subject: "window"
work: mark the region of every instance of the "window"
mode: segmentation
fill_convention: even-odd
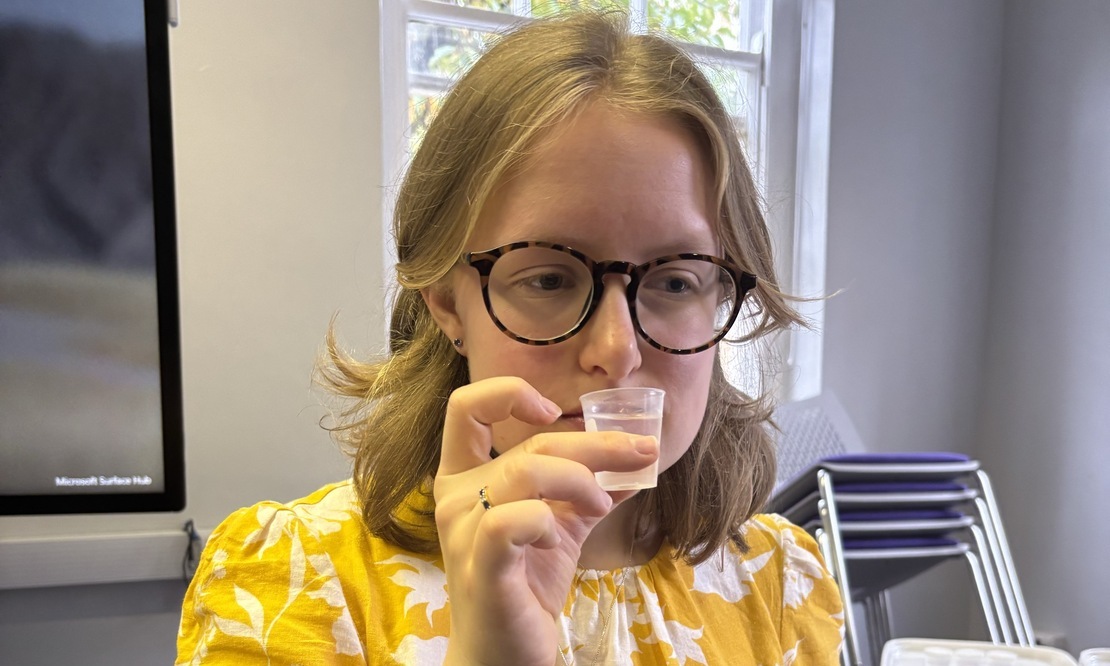
[[[827,105],[814,141],[809,110],[816,101],[818,121],[828,96],[801,90],[803,84],[825,92],[830,73],[832,0],[398,0],[382,3],[382,63],[404,62],[406,67],[382,67],[385,168],[389,185],[399,182],[403,169],[451,83],[476,60],[486,42],[523,21],[571,7],[617,7],[627,12],[634,30],[662,29],[684,44],[716,86],[742,134],[741,138],[766,201],[779,263],[780,278],[788,292],[812,296],[823,292],[824,258],[824,203],[811,201],[796,208],[806,215],[796,220],[794,200],[808,190],[824,196],[823,164],[827,166]],[[820,391],[820,310],[803,303],[804,312],[817,327],[815,332],[794,332],[773,343],[775,352],[787,361],[785,375],[776,388],[784,398],[802,399]],[[759,391],[766,380],[757,376],[755,364],[743,362],[749,351],[725,344],[721,354],[730,380],[748,390]],[[386,242],[386,284],[392,284],[393,248]],[[386,196],[385,234],[392,209],[392,196]],[[807,63],[807,58],[824,58],[824,68]],[[806,47],[807,40],[829,51]],[[814,39],[815,31],[829,39]]]

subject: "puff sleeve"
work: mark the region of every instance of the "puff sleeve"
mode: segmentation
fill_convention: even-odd
[[[264,503],[235,512],[212,533],[185,598],[177,642],[177,664],[201,666],[229,664],[366,664],[365,650],[351,615],[346,596],[332,559],[321,543],[321,532],[330,529],[327,520],[299,513],[295,508],[275,503]]]

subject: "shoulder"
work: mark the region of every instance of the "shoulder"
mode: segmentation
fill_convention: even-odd
[[[695,590],[704,587],[734,587],[747,592],[731,595],[740,598],[752,594],[768,606],[797,605],[797,587],[806,581],[821,580],[829,577],[822,560],[816,542],[808,533],[778,515],[762,514],[755,516],[742,526],[741,533],[748,548],[744,552],[734,543],[729,544],[716,554],[693,567]]]
[[[265,501],[235,511],[212,532],[208,542],[230,542],[257,549],[259,556],[283,536],[291,535],[295,530],[301,538],[321,539],[345,530],[361,530],[357,498],[350,480],[327,485],[307,496],[287,503]]]
[[[753,551],[764,551],[775,550],[782,559],[784,568],[791,568],[806,571],[814,575],[823,573],[825,569],[820,550],[814,538],[804,530],[778,514],[757,514],[745,524],[743,534],[745,539]]]
[[[760,558],[774,562],[774,566],[766,567],[766,576],[774,579],[774,584],[781,589],[783,607],[796,607],[804,603],[814,588],[831,579],[816,541],[804,530],[777,514],[758,514],[746,523],[743,534],[751,550],[741,557],[746,561]]]
[[[755,516],[745,524],[744,536],[751,549],[742,557],[744,561],[765,559],[768,566],[763,567],[761,585],[768,599],[776,599],[779,612],[780,633],[785,661],[788,654],[795,663],[834,663],[840,646],[843,617],[843,608],[837,584],[826,567],[818,545],[810,534],[779,515],[761,514]]]
[[[715,556],[696,566],[699,573],[709,569],[724,571],[732,570],[749,584],[761,589],[766,598],[788,600],[785,588],[800,577],[821,579],[828,576],[816,542],[809,534],[784,518],[773,514],[757,514],[742,526],[741,533],[748,547],[744,553],[734,544],[729,544],[719,557]]]
[[[327,485],[305,497],[286,503],[264,501],[235,511],[211,533],[200,560],[195,579],[204,580],[203,575],[237,581],[284,581],[292,572],[297,576],[307,565],[309,574],[336,577],[343,585],[346,593],[361,596],[368,594],[373,583],[384,584],[381,578],[397,574],[387,564],[432,570],[440,566],[437,555],[411,552],[370,533],[362,519],[356,487],[350,480]]]
[[[814,666],[836,663],[843,614],[837,585],[825,568],[815,540],[803,530],[778,515],[756,515],[745,524],[741,532],[748,547],[744,552],[732,542],[689,570],[690,588],[697,607],[689,611],[691,617],[731,618],[732,626],[748,626],[744,645],[734,649],[751,651],[742,660],[746,663],[775,663]],[[729,641],[718,637],[724,646]],[[683,572],[683,563],[675,564]]]
[[[369,547],[353,487],[348,481],[325,486],[305,497],[286,503],[264,501],[235,511],[213,530],[204,549],[193,580],[205,588],[217,580],[228,580],[241,585],[247,580],[267,585],[269,581],[289,579],[290,571],[302,571],[306,565],[322,576],[344,576],[344,568],[358,568],[359,557],[350,557],[350,550],[361,550]]]
[[[359,631],[362,621],[359,591],[344,585],[344,579],[360,560],[345,553],[347,547],[360,548],[364,540],[355,497],[349,482],[328,485],[304,498],[289,503],[263,502],[236,511],[213,530],[185,598],[178,638],[179,657],[205,663],[255,663],[268,654],[275,662],[294,663],[304,660],[298,651],[305,645],[321,646],[336,656],[330,663],[359,663],[364,651]]]
[[[791,541],[803,540],[813,542],[812,538],[804,530],[780,515],[776,514],[756,514],[743,527],[745,539],[750,543],[754,542],[771,543],[778,546]]]

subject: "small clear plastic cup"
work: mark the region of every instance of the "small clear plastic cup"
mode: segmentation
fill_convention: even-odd
[[[608,389],[585,394],[580,397],[585,427],[588,432],[615,431],[654,436],[658,442],[661,438],[664,395],[663,389],[637,387]],[[658,472],[658,459],[652,465],[632,472],[616,472],[602,471],[595,474],[598,483],[604,490],[627,490],[651,488],[657,486]]]

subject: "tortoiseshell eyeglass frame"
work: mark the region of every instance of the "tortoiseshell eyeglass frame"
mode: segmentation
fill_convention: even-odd
[[[663,256],[639,265],[617,260],[596,261],[579,251],[567,246],[544,241],[518,241],[483,251],[465,253],[459,261],[475,269],[479,274],[485,307],[494,324],[507,336],[521,343],[534,346],[548,346],[567,340],[582,330],[596,310],[604,290],[603,277],[610,274],[626,275],[631,278],[625,292],[631,317],[638,335],[654,348],[667,353],[681,355],[698,353],[709,349],[719,342],[731,328],[739,314],[746,294],[756,286],[757,276],[743,271],[729,260],[698,253],[682,253]],[[572,329],[556,337],[539,340],[525,338],[509,330],[498,318],[494,312],[489,293],[489,280],[495,262],[508,252],[529,247],[547,248],[568,254],[583,263],[589,270],[594,281],[590,301],[582,317]],[[738,291],[731,315],[722,330],[709,342],[690,349],[680,349],[664,346],[650,337],[641,326],[636,310],[636,293],[643,277],[652,268],[677,260],[695,260],[714,264],[729,273]]]

